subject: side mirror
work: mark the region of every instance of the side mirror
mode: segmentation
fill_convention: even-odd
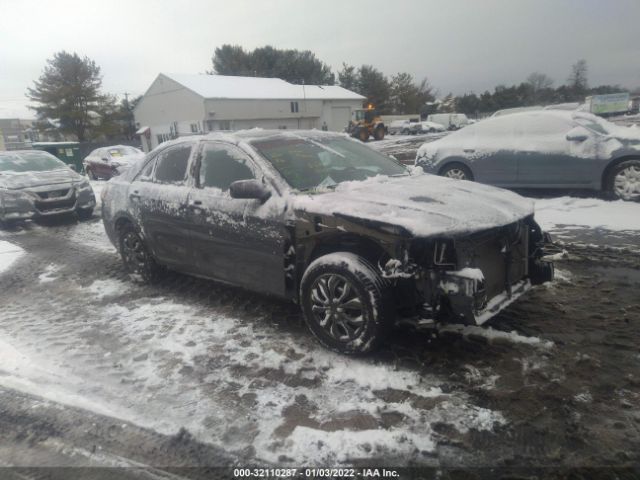
[[[567,133],[566,138],[568,141],[583,142],[589,138],[589,132],[585,128],[581,126],[577,126],[572,129]]]
[[[230,188],[229,187],[231,197],[237,199],[258,199],[262,204],[271,197],[271,191],[260,181],[253,179],[241,180],[231,183]]]

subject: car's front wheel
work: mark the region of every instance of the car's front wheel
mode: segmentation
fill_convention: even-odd
[[[446,166],[440,171],[440,175],[446,177],[453,179],[460,180],[467,180],[472,181],[473,177],[472,173],[469,168],[462,164],[458,163],[453,163]]]
[[[161,268],[156,262],[137,230],[131,223],[127,223],[119,229],[119,246],[120,254],[126,270],[132,280],[142,283],[152,283],[159,279],[161,272]]]
[[[88,167],[86,167],[85,170],[87,175],[90,180],[97,180],[98,178],[94,172],[93,171],[93,170]]]
[[[608,176],[606,188],[609,193],[616,198],[626,200],[640,200],[640,160],[629,160],[620,163],[613,168]]]
[[[320,257],[310,264],[303,277],[300,290],[300,300],[305,320],[309,328],[321,344],[330,349],[345,354],[363,354],[374,350],[384,339],[393,322],[393,315],[388,289],[383,280],[373,266],[360,256],[346,252],[337,252]]]

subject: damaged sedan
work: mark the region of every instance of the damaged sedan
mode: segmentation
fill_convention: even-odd
[[[163,144],[124,174],[111,180],[103,190],[103,219],[108,236],[119,251],[131,278],[154,282],[166,268],[235,285],[300,303],[308,328],[325,347],[348,354],[371,352],[384,341],[392,325],[408,322],[422,327],[448,322],[479,325],[487,321],[533,286],[553,279],[553,265],[543,260],[547,237],[534,220],[532,203],[514,193],[470,182],[461,182],[409,170],[391,159],[343,135],[320,132],[249,131],[184,138]]]
[[[33,219],[71,213],[75,213],[82,219],[91,217],[96,204],[94,193],[87,179],[72,170],[66,164],[47,152],[32,150],[0,152],[0,223],[6,224],[20,220]]]

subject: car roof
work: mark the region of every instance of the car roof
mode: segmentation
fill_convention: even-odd
[[[317,130],[297,130],[265,129],[255,128],[253,129],[234,131],[217,131],[202,135],[190,135],[167,141],[162,143],[161,146],[166,146],[184,143],[190,143],[211,140],[223,141],[236,144],[243,142],[251,142],[256,140],[282,138],[301,138],[305,139],[330,138],[348,138],[348,135],[342,133]]]

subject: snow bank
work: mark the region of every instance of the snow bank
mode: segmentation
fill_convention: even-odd
[[[9,242],[0,240],[0,273],[1,273],[9,269],[12,264],[20,257],[24,254],[24,250],[21,248]]]
[[[535,201],[536,219],[544,230],[554,230],[557,226],[576,225],[591,228],[599,228],[617,231],[640,231],[640,203],[623,201],[608,201],[591,198],[577,198],[565,196],[560,198],[540,199]]]
[[[451,324],[449,325],[443,325],[438,328],[440,332],[453,332],[461,334],[464,336],[475,335],[485,338],[489,341],[498,339],[514,343],[525,344],[538,347],[547,348],[551,348],[555,345],[552,341],[544,340],[537,337],[529,337],[518,334],[515,330],[510,332],[495,330],[490,327],[470,326]]]

